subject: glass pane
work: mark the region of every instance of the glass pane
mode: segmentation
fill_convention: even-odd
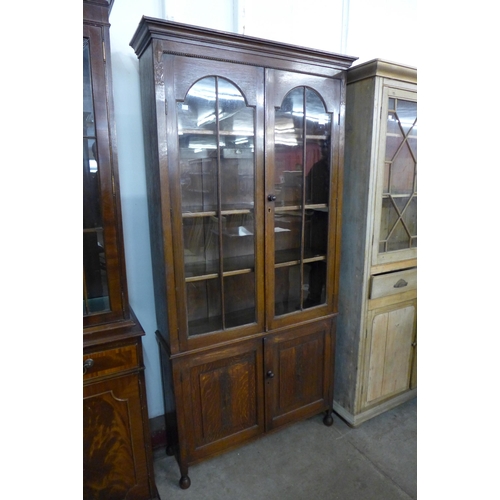
[[[275,242],[275,263],[277,264],[291,261],[300,260],[301,256],[302,221],[302,211],[287,211],[282,213],[278,212],[275,213],[275,226],[274,230]]]
[[[297,311],[301,309],[301,295],[300,291],[301,285],[301,265],[293,265],[289,266],[279,267],[275,269],[275,315],[277,316]]]
[[[407,140],[408,145],[410,149],[412,155],[416,162],[417,160],[417,133],[416,126],[415,126],[410,133]]]
[[[386,249],[386,242],[392,230],[398,219],[398,215],[396,211],[391,198],[384,198],[382,201],[381,224],[380,227],[380,247],[379,251],[382,252],[388,251]]]
[[[253,208],[254,200],[254,109],[246,106],[245,100],[238,88],[230,82],[218,77],[218,96],[219,122],[221,141],[221,202],[223,210],[232,209]]]
[[[256,303],[255,286],[255,272],[238,275],[230,276],[224,278],[225,315],[225,327],[229,328],[252,323],[256,321],[255,308]]]
[[[404,138],[401,128],[398,122],[397,117],[395,113],[389,113],[387,121],[386,140],[386,152],[385,156],[387,161],[391,161],[401,146]]]
[[[83,43],[83,311],[84,315],[110,310],[106,265],[106,261],[102,218],[97,146],[95,131],[93,97],[90,61],[89,40],[84,38]]]
[[[217,78],[217,84],[218,110],[219,114],[220,130],[232,132],[237,131],[253,135],[253,121],[252,110],[247,108],[245,100],[238,88],[230,82],[222,78]]]
[[[324,140],[308,140],[307,145],[307,156],[306,183],[306,204],[327,204],[329,199],[330,175],[330,160],[329,156],[330,146],[330,141],[326,139]]]
[[[222,240],[223,248],[222,252],[223,256],[223,272],[245,269],[250,269],[254,270],[255,264],[255,223],[253,213],[245,213],[243,214],[235,214],[222,216]],[[219,233],[217,227],[217,234]]]
[[[306,110],[306,135],[316,140],[320,139],[324,139],[330,136],[331,126],[330,128],[331,114],[326,112],[325,105],[319,94],[309,88],[305,88]]]
[[[394,251],[399,250],[406,249],[410,247],[410,238],[408,234],[405,229],[401,219],[398,219],[397,223],[393,228],[392,232],[387,242],[387,251]]]
[[[222,104],[226,107],[222,110],[221,114],[225,118],[220,120],[220,129],[223,134],[225,132],[244,137],[253,137],[255,133],[254,128],[254,109],[246,106],[244,102],[243,97],[239,95],[238,99],[245,107],[241,107],[230,114],[226,111],[228,106],[227,101]],[[223,82],[223,79],[219,79],[219,82]],[[237,91],[236,87],[232,87]]]
[[[387,252],[416,247],[416,237],[417,225],[416,221],[417,161],[417,103],[391,97],[389,101],[389,110],[387,120],[385,161],[385,167],[383,181],[383,198],[379,239],[379,252]]]
[[[83,140],[83,205],[83,229],[102,228],[102,223],[100,197],[100,191],[99,176],[96,149],[97,145],[95,139],[85,138]]]
[[[305,237],[304,242],[304,258],[310,258],[320,256],[326,256],[328,239],[328,214],[327,209],[320,209],[308,210],[306,212]]]
[[[403,216],[403,220],[408,230],[411,237],[416,237],[417,233],[417,198],[413,197],[408,205],[405,210]]]
[[[214,279],[203,280],[186,283],[187,306],[189,335],[191,336],[222,329],[221,295],[220,280],[216,278]]]
[[[91,82],[90,56],[89,49],[89,40],[84,38],[83,41],[83,136],[95,136],[94,112],[93,107],[93,100]]]
[[[240,135],[240,131],[234,130],[229,130],[224,137],[224,142],[225,146],[222,150],[221,161],[221,201],[223,210],[238,209],[253,209],[254,203],[255,164],[253,129],[248,135]],[[239,112],[238,115],[246,115],[247,118],[251,118],[253,126],[253,109],[248,109],[243,112]],[[236,127],[241,126],[241,131],[243,131],[243,125],[233,122]],[[227,120],[224,125],[229,127],[230,124]]]
[[[94,313],[109,310],[110,306],[109,301],[107,279],[103,241],[103,232],[101,227],[92,232],[84,232],[83,237],[83,245],[84,273],[83,277],[84,283],[84,314]]]
[[[181,185],[182,207],[183,212],[198,212],[215,211],[217,207],[217,159],[212,157],[216,155],[215,136],[211,137],[190,134],[182,139],[192,143],[187,149],[181,149],[181,159],[180,163],[181,173]],[[195,144],[198,149],[189,150],[190,147],[195,147]]]
[[[286,96],[280,109],[276,111],[275,120],[275,193],[277,197],[276,205],[293,206],[302,204],[304,153],[304,140],[303,136],[304,126],[304,88],[296,88]]]
[[[303,302],[303,307],[307,308],[319,305],[325,303],[326,299],[325,289],[326,277],[326,269],[327,265],[325,260],[317,261],[311,262],[305,265],[304,282],[304,293],[306,298]]]
[[[190,89],[184,101],[177,104],[178,110],[178,133],[182,134],[187,132],[198,131],[202,130],[210,133],[214,133],[216,124],[216,82],[215,77],[209,77],[201,80],[194,84]]]
[[[414,177],[416,173],[416,165],[408,145],[406,140],[402,145],[391,166],[390,187],[390,194],[408,194],[413,192]]]
[[[254,171],[254,163],[253,140],[251,140],[252,150],[248,147],[242,148],[235,144],[228,144],[231,146],[223,150],[223,158],[221,162],[221,184],[222,210],[241,209],[253,209],[254,203],[254,186],[255,182]]]
[[[185,277],[188,278],[219,273],[219,257],[218,218],[213,216],[207,216],[205,217],[183,217],[183,224],[184,260],[185,266]]]
[[[413,127],[416,121],[417,117],[417,102],[409,101],[398,99],[396,109],[397,115],[403,129],[405,136],[408,135],[409,130]]]

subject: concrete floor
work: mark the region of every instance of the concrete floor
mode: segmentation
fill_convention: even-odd
[[[163,449],[156,450],[154,455],[156,483],[161,500],[318,500],[405,500],[417,498],[417,400],[414,399],[364,423],[356,429],[351,428],[335,414],[333,427],[326,427],[322,422],[322,416],[317,416],[272,434],[232,451],[193,466],[189,470],[191,485],[189,489],[183,491],[178,485],[180,474],[174,457],[167,457]]]

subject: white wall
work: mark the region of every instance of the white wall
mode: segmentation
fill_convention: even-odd
[[[417,54],[419,46],[417,39],[417,0],[349,0],[348,31],[346,53],[360,57],[356,64],[376,58],[382,58],[390,61],[402,63],[417,67]]]
[[[156,324],[154,305],[147,207],[138,60],[129,43],[143,15],[161,18],[259,37],[266,38],[359,57],[357,64],[377,57],[417,66],[416,0],[316,0],[313,10],[304,0],[187,0],[115,0],[110,19],[113,83],[124,234],[130,304],[147,334],[143,339],[149,418],[161,415],[163,410],[158,352],[155,336]]]
[[[161,375],[158,356],[158,349],[155,335],[156,327],[149,234],[141,109],[138,60],[129,44],[142,16],[160,17],[162,13],[162,2],[158,0],[115,0],[110,18],[111,54],[117,141],[124,238],[130,304],[146,333],[143,340],[146,386],[150,419],[163,413],[163,398],[161,390]]]

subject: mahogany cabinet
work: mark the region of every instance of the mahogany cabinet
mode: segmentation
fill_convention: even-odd
[[[325,412],[325,424],[332,424],[333,368],[339,273],[346,70],[355,58],[151,18],[143,17],[131,42],[140,61],[141,85],[150,227],[159,346],[165,398],[168,452],[176,454],[180,467],[182,489],[190,486],[188,466],[299,419]]]
[[[349,68],[347,79],[346,134],[342,255],[340,282],[336,375],[333,409],[350,424],[355,426],[403,402],[416,396],[417,244],[417,70],[412,67],[377,59]]]
[[[83,499],[88,500],[147,500],[159,498],[155,487],[150,434],[149,429],[141,338],[145,333],[131,311],[128,303],[121,221],[118,170],[115,142],[109,43],[109,12],[112,2],[105,0],[83,1]]]

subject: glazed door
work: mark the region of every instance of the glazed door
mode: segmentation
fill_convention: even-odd
[[[167,101],[167,128],[175,132],[168,134],[168,159],[172,201],[175,272],[179,335],[181,350],[262,331],[264,322],[262,203],[257,202],[262,196],[263,148],[262,137],[263,117],[263,70],[259,68],[176,56],[165,56],[168,73],[165,85],[172,85],[171,101]]]
[[[268,328],[275,328],[334,312],[333,281],[336,265],[335,251],[336,241],[335,229],[339,157],[339,130],[340,80],[275,70],[266,70],[266,179],[265,206],[266,228],[266,299]]]
[[[385,87],[383,91],[383,102],[381,114],[381,132],[379,151],[373,246],[373,265],[389,263],[417,257],[417,93],[404,90]]]
[[[108,109],[106,85],[106,69],[102,29],[96,26],[83,25],[83,193],[83,322],[85,327],[121,319],[124,315],[124,307],[121,278],[121,264],[118,252],[119,240],[117,229],[117,208],[115,202],[115,184],[114,180],[112,146],[109,134]]]

